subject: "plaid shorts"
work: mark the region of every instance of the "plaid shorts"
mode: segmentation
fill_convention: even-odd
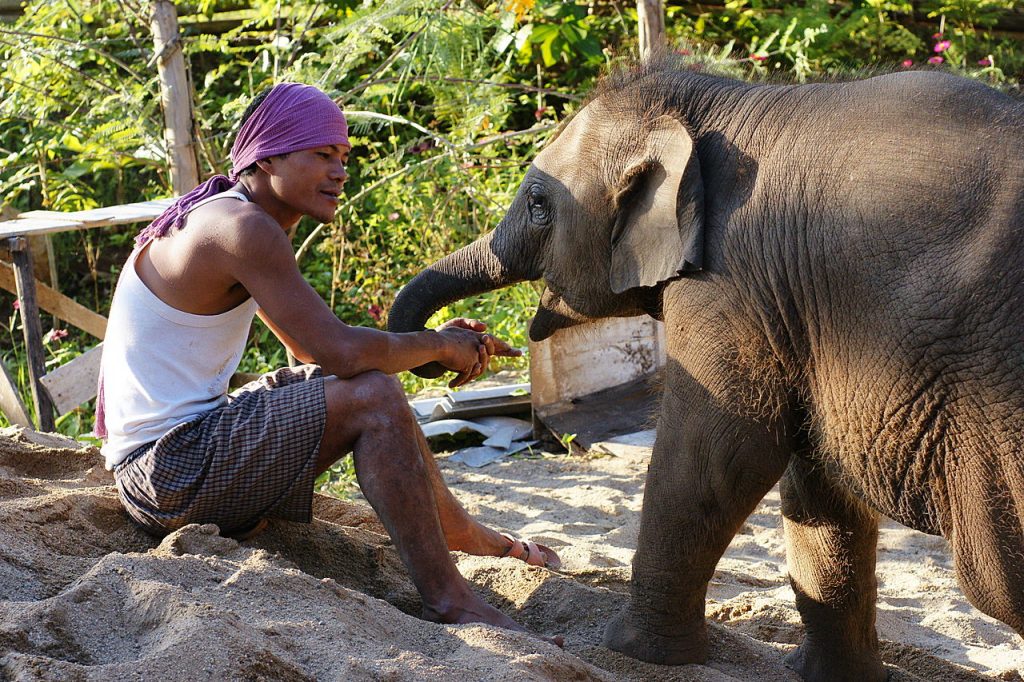
[[[318,366],[306,365],[268,373],[230,394],[229,403],[173,428],[158,440],[135,450],[113,470],[120,499],[131,518],[147,531],[160,536],[191,523],[216,523],[225,535],[244,532],[266,517],[309,523],[312,516],[312,501],[317,459],[326,420],[326,405],[323,376]]]

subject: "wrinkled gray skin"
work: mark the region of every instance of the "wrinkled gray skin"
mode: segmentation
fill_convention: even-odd
[[[807,636],[786,662],[809,680],[884,679],[875,629],[875,554],[879,511],[910,527],[949,539],[960,584],[975,607],[1024,633],[1024,106],[979,84],[938,73],[902,73],[837,85],[755,86],[657,66],[615,77],[536,158],[506,216],[493,232],[428,268],[403,289],[390,316],[392,330],[418,330],[433,311],[449,301],[522,280],[544,279],[547,287],[529,333],[535,341],[582,320],[647,311],[664,317],[669,352],[658,431],[647,484],[629,608],[607,627],[606,645],[636,658],[669,665],[704,661],[708,653],[704,603],[707,584],[724,549],[763,496],[781,478],[788,566]]]

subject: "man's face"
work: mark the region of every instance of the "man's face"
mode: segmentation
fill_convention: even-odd
[[[277,199],[296,214],[291,222],[296,222],[303,215],[308,215],[322,222],[330,222],[333,218],[340,200],[343,187],[348,178],[346,167],[351,147],[330,145],[290,153],[285,156],[270,159],[267,168],[271,184]]]

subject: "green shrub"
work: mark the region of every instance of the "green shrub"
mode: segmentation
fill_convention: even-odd
[[[181,18],[185,49],[194,86],[200,162],[204,174],[226,171],[228,150],[241,113],[253,95],[279,79],[314,83],[335,96],[350,114],[354,144],[347,202],[330,225],[300,223],[295,244],[303,244],[301,270],[341,319],[351,324],[380,326],[399,287],[427,263],[473,240],[498,222],[532,156],[603,71],[636,53],[636,14],[633,2],[536,0],[464,1],[392,0],[292,0],[196,0]],[[144,0],[30,0],[20,20],[0,27],[0,192],[12,209],[76,210],[169,195],[158,85]],[[704,6],[697,12],[669,3],[666,25],[676,50],[711,69],[740,77],[802,80],[882,69],[916,67],[939,58],[943,67],[1014,90],[1024,72],[1024,52],[992,29],[1014,0],[873,0],[782,2],[775,0],[727,0],[722,7]],[[62,234],[55,238],[62,289],[88,306],[105,313],[120,266],[131,247],[135,227]],[[436,317],[467,316],[487,320],[495,333],[524,348],[526,324],[538,297],[535,285],[524,284],[451,305]],[[266,371],[286,362],[283,349],[264,326],[255,324],[241,371]],[[3,359],[25,389],[24,356],[16,321],[0,344]],[[49,349],[54,359],[72,357],[93,343],[84,333],[72,331]],[[60,430],[78,436],[91,428],[91,405],[61,419]],[[204,34],[204,22],[213,17],[236,23],[220,34]],[[10,316],[12,296],[0,296],[0,314]],[[407,374],[402,377],[410,391],[427,384]],[[502,363],[524,368],[525,359]]]

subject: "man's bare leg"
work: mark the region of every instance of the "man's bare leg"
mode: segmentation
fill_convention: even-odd
[[[434,456],[421,429],[417,426],[415,430],[419,452],[429,479],[436,503],[441,526],[449,549],[480,556],[503,556],[509,548],[509,543],[500,533],[481,524],[470,515],[454,496],[444,481]]]
[[[451,560],[439,517],[429,468],[425,465],[419,444],[421,432],[409,410],[401,387],[394,378],[373,371],[347,380],[326,377],[327,422],[322,440],[318,469],[324,471],[350,450],[353,454],[357,478],[363,493],[383,523],[422,598],[424,619],[447,623],[480,622],[526,632],[524,628],[474,594]]]
[[[416,434],[424,464],[428,473],[436,502],[440,521],[449,549],[464,552],[478,556],[492,556],[501,557],[509,554],[513,543],[504,535],[483,525],[469,514],[453,495],[445,483],[433,454],[421,429],[417,426]],[[550,567],[560,567],[560,559],[554,551],[542,545],[538,545]]]

